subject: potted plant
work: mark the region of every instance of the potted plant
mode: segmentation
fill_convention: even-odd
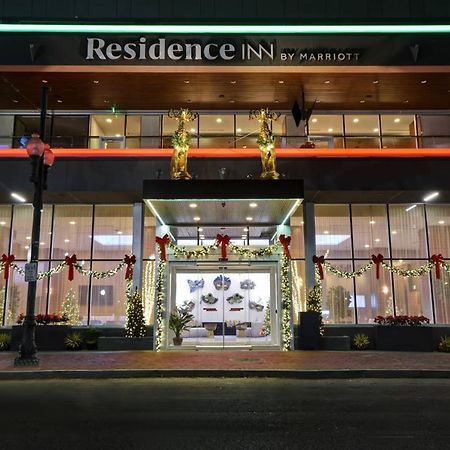
[[[77,332],[73,332],[68,334],[65,339],[64,342],[67,350],[71,350],[73,351],[80,350],[82,346],[83,340],[82,336],[81,334]]]
[[[0,333],[0,351],[5,351],[9,350],[10,346],[10,335],[6,333]]]
[[[98,341],[98,339],[101,334],[101,332],[97,329],[93,327],[90,327],[86,330],[85,335],[85,340],[86,348],[89,350],[93,350],[97,349]]]
[[[182,344],[183,339],[181,336],[182,332],[189,329],[188,325],[194,318],[194,316],[185,310],[182,310],[178,308],[171,313],[169,319],[169,328],[174,332],[175,336],[173,340],[174,345],[179,346]]]
[[[444,335],[445,336],[441,336],[440,339],[438,346],[438,351],[443,352],[450,352],[450,336]]]
[[[353,340],[353,345],[356,350],[363,350],[367,349],[370,343],[370,341],[368,335],[361,333],[359,333],[354,335]]]

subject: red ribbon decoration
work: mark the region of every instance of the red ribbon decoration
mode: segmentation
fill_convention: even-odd
[[[216,238],[217,242],[221,247],[221,260],[227,260],[227,246],[229,245],[230,241],[230,236],[226,235],[217,234]]]
[[[289,250],[289,246],[291,241],[291,237],[290,236],[286,236],[283,234],[279,236],[279,240],[283,247],[285,256],[290,259],[291,257]]]
[[[69,266],[68,280],[71,281],[74,279],[74,264],[78,263],[77,262],[77,258],[75,254],[71,255],[73,256],[66,256],[65,259],[65,264]]]
[[[133,266],[136,262],[136,257],[133,255],[130,256],[126,255],[125,254],[124,262],[127,266],[125,274],[125,279],[127,280],[132,278],[133,274]]]
[[[384,259],[383,255],[380,254],[376,255],[372,254],[372,260],[376,266],[376,279],[379,279],[380,275],[380,266]]]
[[[156,237],[156,243],[159,245],[161,254],[161,259],[162,261],[166,261],[167,260],[166,251],[166,245],[169,244],[170,240],[168,234],[165,234],[162,238],[160,237]]]
[[[7,280],[9,279],[9,271],[11,263],[15,260],[15,256],[14,255],[10,255],[2,254],[2,263],[4,263],[4,279]]]
[[[441,271],[440,266],[444,261],[442,254],[433,254],[431,257],[431,261],[435,264],[436,270],[436,279],[440,279],[441,277]]]
[[[324,278],[323,268],[322,265],[323,265],[325,261],[325,257],[323,256],[317,257],[315,254],[313,257],[313,263],[316,264],[317,264],[319,272],[320,280],[323,280]]]

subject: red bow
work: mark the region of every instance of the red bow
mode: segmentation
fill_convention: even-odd
[[[230,242],[230,236],[226,235],[217,234],[216,238],[217,242],[221,247],[221,260],[227,260],[227,247]]]
[[[74,264],[78,263],[77,262],[77,258],[75,254],[71,255],[73,256],[66,256],[65,259],[65,264],[69,266],[68,280],[71,281],[74,279]]]
[[[441,277],[441,273],[440,266],[444,261],[442,254],[437,254],[439,255],[433,254],[431,257],[431,263],[432,261],[435,265],[436,269],[436,279],[440,279]]]
[[[125,254],[124,262],[127,266],[125,274],[125,279],[127,280],[132,278],[133,274],[133,266],[136,262],[136,257],[133,255],[130,256],[126,255]]]
[[[316,264],[317,264],[319,272],[320,280],[323,280],[324,278],[323,268],[322,265],[323,265],[325,261],[325,257],[323,256],[317,257],[315,254],[313,257],[313,263]]]
[[[10,255],[2,254],[2,263],[4,263],[4,279],[7,280],[9,279],[9,270],[11,263],[15,260],[15,256],[14,255]]]
[[[376,266],[376,279],[379,279],[380,273],[380,265],[383,261],[384,259],[383,255],[379,254],[377,255],[372,254],[372,260]]]
[[[279,236],[279,240],[282,245],[284,249],[284,255],[288,258],[290,259],[291,257],[289,250],[289,246],[291,241],[291,237],[290,236],[286,236],[283,234]]]
[[[166,245],[169,244],[170,240],[168,234],[165,234],[162,238],[160,237],[156,237],[156,243],[159,245],[161,254],[161,259],[162,261],[166,261],[167,260],[166,251]]]

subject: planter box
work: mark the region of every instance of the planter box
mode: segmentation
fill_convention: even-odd
[[[63,325],[37,325],[35,329],[35,340],[38,351],[47,351],[66,350],[64,342],[65,337],[69,334],[71,330],[69,326]],[[16,325],[12,327],[11,334],[11,350],[18,351],[22,340],[23,330],[22,325]]]
[[[316,350],[320,349],[321,344],[320,327],[320,314],[316,312],[300,312],[299,328],[298,347],[299,349],[308,350]]]
[[[135,338],[119,337],[99,337],[98,342],[98,351],[109,351],[132,350],[153,350],[153,337],[140,337]]]
[[[376,346],[377,350],[394,351],[406,351],[429,352],[433,352],[433,342],[432,327],[422,326],[413,327],[405,326],[377,326],[376,329],[377,334],[376,341]]]

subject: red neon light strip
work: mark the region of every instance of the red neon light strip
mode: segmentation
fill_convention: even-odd
[[[450,148],[390,149],[307,149],[284,148],[275,150],[278,158],[399,158],[450,157]],[[102,149],[52,149],[57,158],[73,158],[77,159],[94,158],[170,158],[172,154],[172,149],[158,149],[112,149],[108,150]],[[243,149],[204,148],[200,149],[190,149],[189,158],[260,158],[260,153],[258,149]],[[0,158],[23,158],[27,157],[26,149],[0,149]]]

